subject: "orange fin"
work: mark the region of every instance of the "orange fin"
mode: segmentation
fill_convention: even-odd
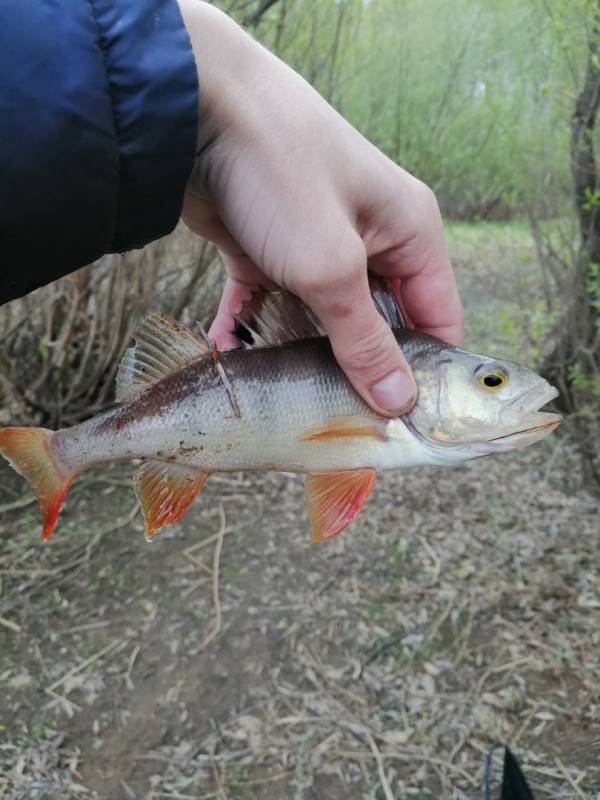
[[[134,475],[134,487],[144,515],[145,523],[145,537],[147,541],[152,541],[160,529],[181,519],[188,509],[208,478],[208,473],[180,464],[155,461],[148,461]]]
[[[305,442],[325,440],[346,437],[373,437],[382,441],[386,441],[385,426],[385,421],[376,417],[353,415],[332,417],[324,426],[309,430],[301,436],[300,440]]]
[[[312,541],[324,541],[337,535],[358,516],[372,489],[376,474],[374,469],[363,469],[347,471],[314,473],[308,474],[306,481],[306,496],[312,528]]]
[[[0,428],[0,452],[9,462],[13,468],[27,480],[36,493],[42,517],[43,529],[42,538],[47,541],[52,534],[58,515],[68,490],[76,474],[65,466],[54,453],[52,445],[53,432],[42,428]]]

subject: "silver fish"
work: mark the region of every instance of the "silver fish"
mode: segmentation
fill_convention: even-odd
[[[144,459],[133,482],[145,516],[146,539],[152,539],[160,528],[182,518],[211,473],[246,470],[306,473],[306,494],[314,540],[325,540],[337,534],[359,514],[373,486],[376,471],[427,465],[456,465],[481,456],[526,446],[544,438],[560,424],[560,416],[539,409],[558,395],[549,383],[526,367],[459,349],[405,327],[393,295],[381,284],[373,285],[373,295],[381,313],[385,316],[414,372],[418,390],[417,404],[408,415],[390,420],[374,413],[353,389],[336,362],[328,342],[311,313],[293,295],[260,291],[245,306],[237,320],[237,334],[247,347],[219,354],[204,337],[162,314],[151,313],[135,332],[135,345],[125,353],[117,379],[117,407],[69,429],[53,432],[39,428],[1,428],[0,452],[37,492],[43,523],[43,539],[50,537],[67,490],[75,477],[92,466],[115,460]]]

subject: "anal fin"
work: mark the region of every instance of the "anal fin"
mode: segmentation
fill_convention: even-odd
[[[209,477],[207,473],[185,465],[156,461],[148,461],[134,475],[134,487],[143,512],[145,524],[145,539],[151,542],[161,528],[177,521],[182,518]]]
[[[324,541],[337,535],[351,522],[357,517],[369,496],[375,479],[375,469],[369,469],[313,473],[308,474],[306,481],[306,496],[312,529],[312,537],[314,541]]]

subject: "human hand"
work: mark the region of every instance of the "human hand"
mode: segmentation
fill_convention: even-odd
[[[277,284],[299,296],[316,314],[327,333],[338,362],[363,399],[382,415],[398,415],[409,410],[417,396],[413,375],[391,331],[377,311],[369,294],[367,269],[389,279],[409,319],[416,328],[451,343],[461,344],[463,329],[462,307],[444,244],[441,218],[435,196],[425,185],[392,162],[365,139],[294,71],[258,44],[227,16],[200,0],[179,0],[196,55],[201,89],[201,126],[199,136],[199,157],[186,194],[182,216],[188,227],[219,246],[228,275],[219,311],[210,333],[221,350],[235,346],[232,316],[257,285]]]

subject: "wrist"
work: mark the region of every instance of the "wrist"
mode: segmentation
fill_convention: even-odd
[[[248,116],[248,107],[254,103],[255,87],[261,83],[260,74],[271,55],[227,15],[204,0],[178,0],[183,19],[190,38],[197,67],[200,89],[200,111],[199,144],[232,127],[238,118]]]

